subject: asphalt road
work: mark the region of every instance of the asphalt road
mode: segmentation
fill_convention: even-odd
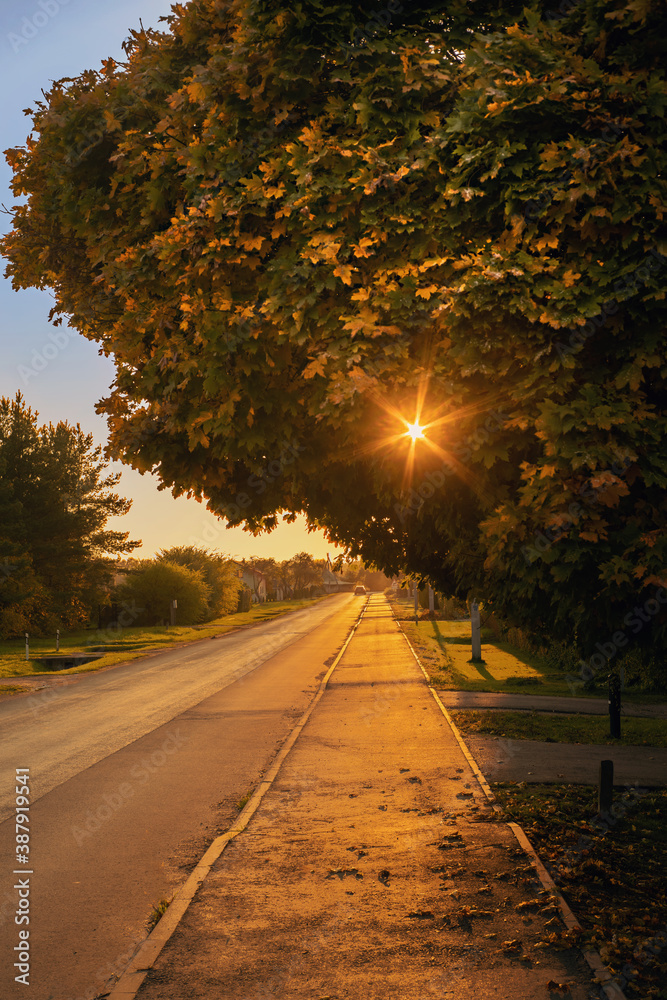
[[[92,1000],[121,971],[146,933],[146,920],[153,906],[182,883],[210,840],[237,815],[236,803],[256,783],[312,697],[329,662],[341,646],[364,601],[341,594],[315,606],[240,633],[159,654],[97,674],[84,675],[74,684],[56,689],[49,698],[22,696],[0,704],[0,996],[5,1000],[28,996],[33,1000]],[[14,811],[16,768],[30,768],[30,875],[17,875]],[[20,930],[30,929],[29,988],[14,981]],[[29,879],[30,925],[15,923],[20,879]]]

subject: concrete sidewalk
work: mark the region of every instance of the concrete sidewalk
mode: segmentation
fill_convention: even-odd
[[[510,828],[498,820],[445,717],[432,695],[384,596],[372,596],[367,609],[328,686],[245,831],[232,840],[214,865],[137,994],[143,1000],[267,1000],[273,998],[320,1000],[423,1000],[428,997],[456,1000],[548,1000],[564,993],[572,1000],[593,1000],[601,995],[579,950],[554,951],[540,947],[550,932],[564,928],[556,907]]]

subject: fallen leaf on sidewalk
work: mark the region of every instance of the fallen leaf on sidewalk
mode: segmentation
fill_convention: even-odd
[[[562,993],[569,993],[570,989],[569,985],[565,983],[558,983],[554,980],[550,980],[546,985],[547,989],[551,991]]]
[[[435,919],[433,911],[414,911],[407,914],[407,917],[413,919]]]
[[[363,879],[363,874],[359,872],[356,868],[351,869],[330,869],[328,874],[325,876],[325,880],[331,879],[335,876],[342,880],[347,876],[353,876],[357,879]]]
[[[527,910],[538,909],[543,906],[543,900],[537,899],[527,901],[516,904],[515,909],[518,912],[526,911]]]

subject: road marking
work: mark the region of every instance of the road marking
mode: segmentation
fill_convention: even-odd
[[[244,831],[276,777],[283,762],[298,738],[317,704],[322,697],[332,673],[340,661],[364,616],[368,603],[366,602],[348,634],[341,649],[325,675],[311,703],[288,737],[271,767],[230,829],[213,841],[181,888],[177,890],[168,908],[153,930],[137,951],[115,986],[108,995],[107,1000],[133,1000],[158,957],[177,927],[197,891],[216,862],[230,842],[240,833]]]

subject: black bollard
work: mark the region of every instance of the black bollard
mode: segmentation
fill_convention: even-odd
[[[613,761],[609,760],[603,760],[600,762],[599,779],[598,814],[603,817],[609,814],[612,805],[613,797]]]
[[[610,734],[611,738],[619,739],[621,736],[621,689],[619,676],[614,672],[610,672],[608,679]]]

